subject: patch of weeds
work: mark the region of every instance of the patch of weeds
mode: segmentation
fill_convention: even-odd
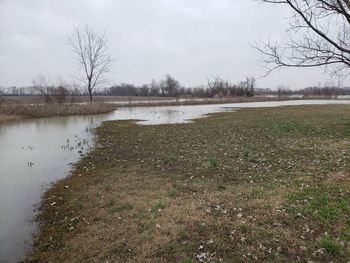
[[[218,167],[218,160],[214,158],[210,158],[209,161],[209,167],[214,169]]]
[[[177,196],[177,192],[176,189],[172,189],[168,194],[168,197],[173,198],[175,198]]]
[[[318,247],[324,249],[326,254],[331,255],[342,255],[344,252],[344,250],[342,246],[333,239],[329,237],[325,237],[325,238],[320,239],[317,244]]]
[[[169,157],[165,157],[163,161],[163,162],[165,165],[169,165],[173,163],[177,160],[176,157],[172,156],[167,156]]]
[[[152,229],[153,225],[150,221],[146,214],[142,211],[139,211],[133,215],[134,220],[139,227],[144,231],[148,231]]]
[[[254,188],[247,194],[247,198],[250,199],[256,199],[261,198],[265,196],[266,192],[264,189],[258,188]]]
[[[245,225],[247,224],[242,224],[240,225],[239,226],[239,230],[243,233],[247,233],[249,230],[249,226]]]
[[[176,183],[177,179],[177,176],[176,175],[172,175],[170,176],[170,180],[172,183]]]
[[[162,200],[159,201],[152,207],[151,212],[153,216],[153,218],[155,218],[159,215],[158,214],[161,210],[166,208],[167,206],[166,202]]]

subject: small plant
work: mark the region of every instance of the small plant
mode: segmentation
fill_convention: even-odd
[[[210,158],[209,161],[209,167],[213,168],[217,168],[218,166],[218,161],[216,159],[212,158]]]
[[[318,245],[319,247],[324,249],[326,254],[333,255],[341,255],[343,252],[343,247],[331,238],[330,237],[326,237],[319,240]]]
[[[168,193],[168,197],[172,198],[176,197],[177,193],[176,189],[173,189]]]
[[[160,213],[160,210],[165,209],[167,205],[166,202],[165,202],[161,200],[159,201],[155,204],[151,210],[151,212],[153,216],[153,218],[156,218],[158,214],[159,211]]]
[[[240,231],[243,233],[247,233],[249,231],[249,227],[247,225],[243,224],[242,223],[239,227]]]
[[[176,175],[172,175],[170,176],[170,180],[172,183],[176,183],[177,179],[177,176]]]

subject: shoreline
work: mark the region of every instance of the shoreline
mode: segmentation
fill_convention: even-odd
[[[20,120],[27,119],[26,117],[20,116],[10,115],[0,114],[0,124],[3,123],[7,122]]]
[[[263,261],[269,260],[268,250],[272,249],[275,260],[296,260],[298,255],[304,259],[347,261],[348,244],[342,245],[335,241],[343,230],[344,219],[336,217],[337,226],[330,227],[334,222],[313,216],[313,210],[308,213],[297,199],[293,199],[295,195],[307,195],[317,200],[324,192],[335,191],[340,187],[350,190],[350,184],[346,178],[332,180],[332,163],[348,146],[344,131],[347,126],[339,126],[343,117],[350,117],[348,105],[318,106],[301,106],[284,108],[242,109],[239,115],[232,113],[217,113],[203,119],[194,120],[192,124],[148,126],[137,125],[132,121],[108,121],[96,129],[96,143],[93,149],[77,163],[69,176],[55,183],[44,195],[42,200],[38,235],[35,239],[33,249],[25,260],[62,262],[69,258],[75,262],[85,259],[109,260],[123,262],[195,262],[198,256],[208,257],[214,253],[213,259],[239,260],[246,251]],[[323,176],[309,177],[309,164],[325,153],[328,157],[326,164],[316,170]],[[303,192],[300,188],[300,183],[312,185],[313,192]],[[270,229],[270,220],[277,222],[288,221],[287,225],[280,225]],[[310,235],[305,232],[304,225],[310,225],[315,234]],[[270,244],[269,240],[279,237],[279,246]],[[152,148],[156,137],[159,149],[156,153]],[[347,166],[338,166],[336,172],[342,174]],[[323,237],[321,232],[328,228],[329,238]],[[315,254],[316,249],[325,249],[325,254]],[[289,208],[288,213],[277,212],[284,207]],[[246,155],[246,150],[253,146],[257,148]],[[338,210],[341,216],[349,215],[347,211]],[[212,143],[211,147],[201,144],[207,140]],[[288,252],[292,243],[297,243],[293,247],[294,253]],[[254,240],[267,249],[262,251]],[[333,253],[326,243],[337,249]],[[225,249],[225,242],[230,245],[230,250]],[[301,176],[298,180],[294,179],[293,174]],[[328,188],[319,191],[324,183]],[[271,190],[260,192],[260,187]],[[271,211],[270,204],[278,208]],[[228,131],[233,137],[226,137]],[[307,237],[300,240],[300,234]],[[344,198],[332,193],[337,198]],[[299,217],[300,210],[304,214]]]
[[[112,101],[97,102],[82,104],[64,104],[60,105],[56,104],[37,104],[33,105],[29,104],[6,104],[0,105],[0,123],[33,118],[41,118],[63,116],[70,116],[93,115],[109,113],[115,111],[119,107],[146,107],[187,106],[223,104],[237,103],[260,102],[286,101],[291,100],[320,100],[320,98],[291,98],[287,97],[283,98],[257,97],[248,98],[244,97],[238,97],[240,98],[218,99],[208,99],[177,101],[162,101],[160,98],[159,101],[148,101],[138,100],[125,102],[119,101],[114,102]],[[334,101],[339,99],[330,99]],[[326,100],[327,98],[322,98]]]
[[[72,116],[93,115],[110,113],[116,110],[117,106],[104,103],[92,103],[94,104],[78,105],[70,105],[72,104],[58,105],[54,104],[50,105],[25,105],[27,104],[19,105],[4,105],[0,106],[0,123],[18,120],[34,118],[40,118],[59,117]]]

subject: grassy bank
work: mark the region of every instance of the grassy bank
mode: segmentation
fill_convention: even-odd
[[[128,121],[106,122],[96,130],[97,142],[95,149],[77,164],[72,176],[57,183],[45,195],[39,220],[40,232],[26,261],[45,262],[259,262],[279,262],[283,261],[300,262],[345,262],[349,261],[350,219],[350,180],[349,175],[350,161],[350,105],[335,106],[311,106],[265,109],[250,109],[229,113],[220,113],[191,124],[150,126],[140,126]]]
[[[82,115],[89,115],[107,113],[113,111],[115,108],[115,106],[110,104],[104,103],[92,103],[90,104],[39,104],[35,105],[21,104],[8,104],[0,105],[0,122],[2,118],[4,121],[9,120],[15,119],[21,117],[33,118],[46,117],[59,116]]]
[[[10,115],[0,114],[0,123],[5,122],[16,120],[18,120],[22,118],[19,116]]]

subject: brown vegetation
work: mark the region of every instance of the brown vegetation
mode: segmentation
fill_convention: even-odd
[[[106,113],[113,111],[115,109],[115,105],[113,105],[106,103],[91,103],[89,104],[39,104],[35,105],[25,104],[8,104],[0,105],[0,115],[28,117],[38,118],[39,117],[66,116],[73,115],[88,115]]]

